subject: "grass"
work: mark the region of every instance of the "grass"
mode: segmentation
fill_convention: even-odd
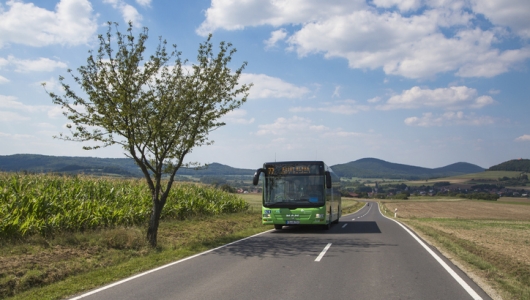
[[[507,203],[490,203],[486,201],[477,201],[447,202],[438,201],[434,202],[418,202],[409,204],[411,211],[405,212],[407,206],[397,202],[386,202],[382,205],[387,216],[393,217],[393,208],[398,207],[398,219],[419,233],[432,244],[446,253],[472,273],[476,275],[493,288],[505,299],[530,299],[530,214],[528,209],[524,206]],[[485,205],[491,206],[477,214],[478,210]],[[440,217],[431,217],[434,210]]]
[[[167,219],[161,221],[158,236],[158,246],[155,250],[149,246],[145,238],[146,227],[137,225],[108,228],[91,229],[80,232],[59,232],[50,237],[36,234],[9,239],[0,239],[0,298],[13,299],[59,299],[98,287],[192,255],[273,228],[261,224],[261,194],[240,194],[249,205],[249,210],[245,212],[207,216],[190,216],[184,219]],[[343,198],[343,214],[355,211],[365,204],[351,198]]]
[[[45,239],[39,236],[33,236],[26,239],[7,243],[3,242],[0,249],[3,276],[0,277],[2,288],[0,298],[15,299],[58,299],[97,287],[212,248],[261,232],[272,228],[261,224],[258,212],[244,212],[217,216],[195,217],[191,219],[163,221],[160,225],[159,234],[159,247],[155,249],[149,247],[144,236],[144,228],[131,227],[90,231],[83,233],[58,235],[51,239]]]

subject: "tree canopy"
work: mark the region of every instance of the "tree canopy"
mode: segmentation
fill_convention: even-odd
[[[56,137],[68,141],[93,142],[82,147],[87,150],[119,144],[123,147],[125,155],[133,159],[140,168],[152,193],[153,205],[147,236],[152,246],[156,246],[159,218],[174,180],[175,174],[180,167],[194,165],[185,163],[185,158],[194,148],[213,143],[207,136],[211,131],[224,125],[220,118],[229,112],[240,107],[246,101],[251,85],[239,84],[239,80],[246,63],[233,71],[228,66],[236,50],[230,43],[220,42],[218,52],[214,53],[211,34],[199,47],[196,62],[190,63],[182,58],[176,46],[172,45],[172,51],[167,52],[167,41],[160,38],[155,52],[144,59],[149,30],[145,27],[136,38],[133,32],[133,26],[130,22],[126,34],[118,32],[118,23],[109,23],[106,35],[99,35],[99,48],[97,52],[90,51],[87,64],[78,68],[78,75],[69,68],[68,72],[83,94],[79,93],[67,83],[64,77],[59,78],[64,91],[63,95],[48,92],[54,103],[61,106],[70,122],[67,126],[71,134],[61,134]]]

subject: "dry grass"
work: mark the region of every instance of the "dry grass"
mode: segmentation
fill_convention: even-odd
[[[530,220],[530,205],[512,205],[501,203],[486,201],[455,201],[451,202],[439,201],[434,202],[412,202],[408,203],[404,202],[387,204],[387,207],[393,211],[396,207],[398,210],[398,216],[402,218],[449,218],[472,219],[507,220]]]
[[[145,238],[145,228],[135,227],[98,230],[79,233],[68,233],[58,234],[52,238],[44,238],[38,235],[15,241],[0,240],[0,299],[14,296],[14,299],[57,299],[138,273],[178,259],[272,228],[261,224],[259,214],[247,212],[210,217],[197,217],[193,219],[161,221],[159,232],[159,246],[156,250],[149,246]]]
[[[397,207],[399,220],[412,227],[430,242],[452,258],[475,276],[479,278],[478,282],[487,282],[486,286],[493,286],[504,299],[530,299],[530,205],[515,203],[505,203],[482,201],[430,201],[428,202],[402,202],[384,203],[388,210],[393,211]]]

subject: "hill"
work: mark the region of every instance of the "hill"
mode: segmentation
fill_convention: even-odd
[[[15,154],[17,155],[0,156],[0,171],[16,172],[49,173],[76,174],[107,175],[129,177],[143,177],[143,175],[132,159],[126,158],[67,157],[52,156],[29,154]],[[340,177],[348,177],[402,179],[416,180],[421,179],[454,176],[482,172],[484,168],[471,164],[462,162],[435,169],[392,163],[373,158],[364,158],[349,163],[330,166]],[[182,168],[178,171],[177,175],[208,176],[229,176],[233,175],[250,176],[254,174],[255,169],[240,169],[217,163],[211,163],[208,167],[197,170]]]
[[[473,164],[461,162],[438,168],[433,169],[401,164],[387,162],[383,160],[372,158],[364,158],[348,163],[335,165],[330,167],[340,176],[349,178],[353,177],[368,178],[406,179],[411,180],[454,176],[458,175],[483,172],[483,168]]]
[[[111,175],[129,177],[143,177],[142,173],[133,160],[128,158],[112,158],[78,157],[52,156],[29,154],[14,154],[16,155],[0,156],[0,171],[16,172],[47,173],[77,174],[104,175]],[[200,170],[182,168],[178,171],[177,175],[215,175],[219,176],[234,175],[253,175],[255,170],[234,168],[217,163],[213,163]]]
[[[497,165],[491,167],[486,171],[513,171],[526,172],[530,172],[530,159],[520,159],[522,158],[518,159],[507,161]]]

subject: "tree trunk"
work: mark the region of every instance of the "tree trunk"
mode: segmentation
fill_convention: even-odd
[[[157,245],[157,231],[158,233],[159,222],[163,206],[158,200],[154,199],[153,200],[153,207],[149,223],[149,226],[147,232],[147,238],[149,242],[149,243],[154,249]]]

